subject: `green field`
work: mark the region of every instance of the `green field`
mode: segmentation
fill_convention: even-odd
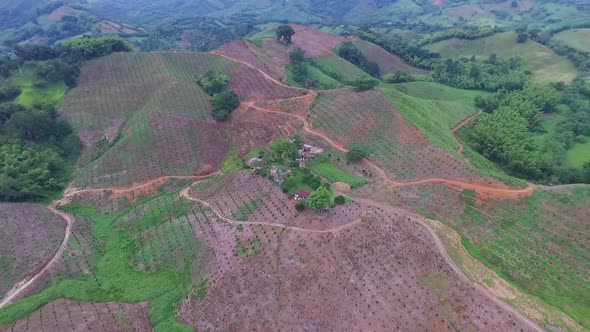
[[[345,183],[349,184],[352,188],[358,188],[368,183],[367,181],[361,178],[351,174],[335,165],[326,157],[319,157],[306,163],[306,167],[310,169],[314,173],[326,179],[332,183],[339,182]]]
[[[306,63],[307,70],[308,74],[307,78],[311,81],[314,89],[319,90],[326,90],[338,88],[344,85],[333,78],[327,75],[318,68],[308,63]],[[295,81],[293,73],[291,69],[291,65],[289,65],[285,68],[285,72],[287,79],[288,84],[292,86],[299,87],[304,87],[296,81]]]
[[[349,82],[358,76],[370,76],[362,70],[351,63],[343,59],[336,55],[331,55],[331,56],[316,58],[313,59],[314,65],[318,68],[323,72],[331,76],[338,77],[338,81],[345,83]]]
[[[446,57],[470,57],[474,55],[478,57],[487,57],[492,54],[502,57],[518,56],[523,58],[527,63],[533,73],[534,78],[538,81],[544,83],[561,81],[570,82],[576,77],[576,69],[573,63],[566,58],[558,55],[546,47],[534,41],[530,40],[521,44],[516,42],[516,32],[506,32],[487,37],[471,40],[456,39],[456,38],[435,43],[425,46],[430,50],[439,53]]]
[[[67,86],[63,82],[55,83],[51,83],[47,82],[40,86],[35,86],[39,79],[35,71],[36,67],[36,63],[29,63],[22,68],[22,74],[17,70],[13,73],[9,79],[3,85],[11,85],[21,87],[22,92],[15,100],[16,103],[29,107],[38,102],[49,104],[58,107],[62,100],[67,90]]]
[[[565,164],[569,166],[581,168],[587,163],[590,162],[590,138],[586,137],[586,143],[578,143],[574,144],[571,148],[567,150],[565,158]]]
[[[566,30],[554,35],[553,40],[557,41],[562,42],[571,47],[583,52],[590,52],[590,28],[588,29],[580,29]]]

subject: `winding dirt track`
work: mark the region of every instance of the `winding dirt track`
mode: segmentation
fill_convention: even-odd
[[[52,265],[60,258],[67,245],[71,232],[74,221],[73,217],[63,212],[56,209],[59,203],[57,201],[48,206],[47,208],[54,213],[65,219],[67,223],[64,237],[60,246],[51,259],[47,262],[31,277],[17,282],[0,303],[0,308],[3,308],[32,284],[40,278],[43,274],[47,272]]]
[[[543,331],[538,325],[521,314],[508,304],[500,300],[490,292],[487,288],[472,280],[457,266],[448,254],[444,245],[435,232],[426,221],[425,217],[419,216],[404,209],[397,208],[368,199],[360,198],[355,198],[355,201],[391,212],[409,216],[411,217],[429,232],[435,243],[437,249],[443,256],[445,261],[459,277],[482,293],[501,307],[526,323],[532,330]],[[180,195],[188,200],[197,202],[209,208],[220,219],[232,225],[262,225],[301,232],[312,233],[335,233],[361,223],[361,217],[349,223],[333,228],[322,230],[311,229],[298,227],[283,224],[264,222],[253,222],[239,221],[226,218],[213,205],[208,202],[195,198],[190,195],[190,187],[181,191]]]

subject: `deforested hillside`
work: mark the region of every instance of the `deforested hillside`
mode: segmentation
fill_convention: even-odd
[[[191,175],[206,174],[217,170],[229,151],[232,140],[230,127],[215,121],[211,116],[210,98],[195,81],[199,76],[210,70],[230,76],[229,88],[235,91],[243,102],[277,98],[287,98],[301,95],[301,91],[282,86],[263,76],[259,71],[216,55],[200,53],[153,53],[149,54],[117,54],[90,62],[83,67],[78,86],[70,92],[63,102],[62,113],[79,133],[85,147],[74,182],[76,186],[102,186],[125,185],[167,175]]]

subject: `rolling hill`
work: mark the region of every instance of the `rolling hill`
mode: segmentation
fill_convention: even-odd
[[[528,64],[536,80],[544,83],[561,81],[570,82],[575,78],[576,73],[576,69],[572,62],[566,58],[558,55],[546,47],[534,41],[528,39],[526,43],[517,43],[516,38],[516,33],[512,32],[507,32],[473,40],[457,39],[455,38],[427,45],[426,48],[432,51],[437,52],[447,57],[470,57],[474,55],[478,57],[487,57],[492,54],[502,57],[518,56],[523,58]]]

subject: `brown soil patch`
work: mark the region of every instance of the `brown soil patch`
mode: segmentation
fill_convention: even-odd
[[[292,38],[292,44],[302,49],[307,57],[314,58],[332,55],[332,49],[339,44],[345,41],[351,40],[355,40],[355,37],[338,37],[315,29],[299,25],[291,24],[296,33]]]
[[[61,20],[62,17],[67,15],[70,14],[71,10],[68,8],[63,6],[56,9],[51,13],[47,17],[53,20]]]
[[[285,64],[281,61],[277,61],[272,57],[266,54],[263,49],[258,48],[257,46],[242,40],[236,40],[224,45],[215,52],[247,63],[273,77],[283,81],[285,80],[284,68]]]
[[[397,72],[426,73],[427,71],[415,68],[407,64],[398,56],[390,53],[386,50],[379,46],[362,40],[358,40],[353,42],[363,53],[368,60],[378,64],[381,74],[385,74]]]
[[[31,314],[28,318],[17,321],[9,327],[0,328],[3,331],[52,331],[56,332],[61,331],[150,331],[152,330],[148,315],[148,303],[130,304],[115,302],[104,303],[78,302],[67,299],[60,299],[50,302]]]
[[[202,231],[208,243],[216,243],[208,296],[204,301],[187,300],[180,311],[184,322],[199,330],[223,331],[296,329],[307,330],[343,330],[353,327],[360,330],[409,330],[442,331],[458,329],[463,330],[531,330],[527,325],[458,276],[438,251],[428,231],[410,218],[400,214],[386,213],[377,208],[366,208],[361,223],[331,234],[297,232],[256,225],[244,225],[242,231],[212,222],[213,229]],[[259,241],[259,249],[246,252],[247,256],[233,254],[237,243],[250,243]]]

